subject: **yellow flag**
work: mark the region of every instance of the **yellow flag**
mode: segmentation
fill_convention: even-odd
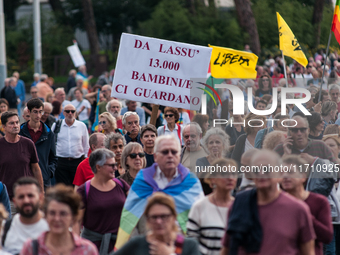
[[[208,45],[213,48],[210,61],[211,69],[211,75],[215,78],[232,78],[251,79],[255,79],[257,74],[256,70],[255,70],[258,58],[255,54],[243,51],[238,51],[233,49],[214,46]]]
[[[306,57],[301,48],[301,47],[296,38],[287,24],[278,12],[276,12],[277,16],[279,33],[280,49],[283,53],[283,55],[291,57],[303,66],[306,67],[308,63],[308,61]]]

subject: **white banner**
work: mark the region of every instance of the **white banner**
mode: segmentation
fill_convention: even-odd
[[[75,67],[78,67],[82,65],[85,65],[86,63],[81,53],[77,44],[67,47],[67,49],[73,62]]]
[[[212,50],[210,47],[206,47],[189,44],[170,41],[147,37],[123,33],[121,37],[112,90],[112,96],[118,98],[181,108],[195,110],[200,110],[202,90],[196,88],[197,84],[193,84],[192,78],[205,78],[207,74]]]

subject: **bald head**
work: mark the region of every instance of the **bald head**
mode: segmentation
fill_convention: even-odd
[[[25,107],[23,112],[23,116],[22,116],[25,120],[26,122],[30,120],[30,113],[27,107]]]
[[[89,144],[92,151],[93,151],[100,148],[105,148],[104,143],[104,141],[106,137],[103,133],[95,133],[91,135],[89,139]]]
[[[44,107],[44,113],[41,118],[41,121],[46,122],[46,121],[51,113],[53,108],[52,104],[48,102],[45,102],[43,103]]]

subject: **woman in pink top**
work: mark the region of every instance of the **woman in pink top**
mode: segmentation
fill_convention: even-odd
[[[78,214],[81,202],[81,196],[74,192],[73,187],[68,187],[62,184],[58,184],[57,186],[48,190],[45,199],[45,217],[49,225],[50,231],[46,232],[39,236],[37,240],[33,240],[29,239],[24,245],[20,254],[25,255],[32,255],[36,254],[43,255],[57,254],[82,255],[99,255],[98,251],[95,245],[89,241],[78,236],[69,231],[69,228],[78,220]]]

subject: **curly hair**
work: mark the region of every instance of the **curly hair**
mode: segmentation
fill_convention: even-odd
[[[165,114],[169,111],[173,113],[175,118],[175,122],[176,124],[179,119],[179,113],[177,109],[172,107],[165,107],[164,111],[164,115]]]

